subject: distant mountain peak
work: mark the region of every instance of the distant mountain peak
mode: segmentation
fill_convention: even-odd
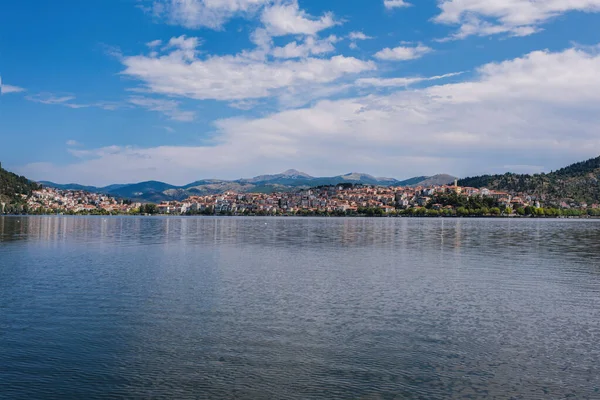
[[[374,177],[370,175],[365,173],[355,172],[352,172],[342,175],[342,178],[349,180],[360,180],[364,178],[375,179]]]
[[[298,176],[307,178],[311,178],[313,177],[303,172],[299,171],[295,169],[289,169],[278,175],[286,176],[297,177],[299,177]]]

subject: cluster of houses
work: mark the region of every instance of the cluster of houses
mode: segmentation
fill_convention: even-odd
[[[386,213],[392,213],[399,209],[418,208],[430,205],[437,194],[452,193],[467,196],[483,196],[495,198],[500,205],[515,208],[531,206],[540,207],[540,201],[532,196],[512,196],[508,193],[477,188],[461,187],[456,184],[427,187],[380,187],[358,186],[353,187],[335,186],[316,188],[291,192],[280,192],[269,194],[228,192],[221,194],[191,197],[183,201],[174,201],[164,202],[158,205],[158,212],[164,214],[200,214],[204,213],[245,215],[249,213],[284,214],[293,214],[309,212],[337,213],[335,212],[351,213],[366,209],[378,209]],[[431,208],[438,209],[443,205],[433,204]]]
[[[409,187],[331,186],[300,190],[294,192],[258,193],[237,193],[233,192],[190,197],[182,201],[166,201],[156,205],[155,211],[161,214],[179,214],[284,215],[327,213],[354,214],[374,209],[383,214],[395,213],[399,210],[416,209],[427,207],[435,210],[454,209],[452,205],[433,204],[438,195],[455,193],[465,197],[478,196],[493,198],[498,205],[514,210],[530,206],[538,209],[543,200],[527,194],[512,195],[505,192],[459,186],[455,184],[426,187]],[[27,212],[56,213],[97,213],[130,214],[139,212],[143,203],[134,203],[117,199],[107,195],[71,190],[63,190],[47,187],[35,191],[27,200]],[[562,202],[559,207],[585,209],[589,205]],[[597,204],[589,208],[598,208]]]
[[[42,211],[46,213],[62,212],[83,213],[91,213],[103,210],[110,213],[128,213],[135,209],[140,207],[140,203],[128,204],[122,201],[106,195],[95,193],[90,193],[85,191],[65,190],[44,187],[42,189],[34,191],[31,196],[27,199],[27,208],[29,212]]]

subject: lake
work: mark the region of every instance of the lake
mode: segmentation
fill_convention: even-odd
[[[264,218],[58,217],[0,217],[0,398],[5,399],[202,399],[206,398],[277,399],[600,399],[600,221],[585,220],[349,218]]]

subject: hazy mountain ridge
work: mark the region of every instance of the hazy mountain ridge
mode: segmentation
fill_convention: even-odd
[[[485,175],[467,178],[459,180],[459,185],[479,188],[484,187],[490,189],[506,191],[513,194],[520,193],[526,193],[544,198],[548,201],[557,203],[565,201],[585,202],[589,204],[600,203],[600,156],[585,161],[576,163],[552,172],[532,175],[508,173],[500,175]]]
[[[64,184],[58,184],[53,182],[45,181],[39,181],[38,183],[44,186],[52,187],[57,189],[68,190],[78,190],[90,192],[98,192],[99,190],[105,188],[100,188],[92,186],[82,185],[74,183]],[[117,185],[110,185],[113,186],[119,186]]]
[[[157,181],[149,181],[131,184],[120,184],[103,187],[97,187],[74,184],[60,184],[44,181],[40,183],[46,186],[67,190],[82,190],[90,192],[106,193],[112,196],[136,200],[157,202],[167,200],[182,200],[190,196],[199,195],[219,194],[229,191],[244,193],[254,192],[269,193],[280,191],[291,191],[320,186],[334,185],[346,183],[383,186],[416,186],[428,181],[443,182],[438,184],[451,183],[455,178],[448,175],[436,175],[432,177],[423,176],[400,181],[393,178],[377,177],[368,174],[355,172],[332,177],[314,177],[300,171],[291,169],[279,174],[257,176],[252,178],[233,180],[202,179],[180,187]]]
[[[239,179],[238,182],[248,182],[252,183],[261,182],[266,182],[280,180],[307,180],[314,179],[314,177],[302,172],[292,169],[290,169],[279,174],[271,175],[263,175],[257,176],[253,178],[247,179]]]

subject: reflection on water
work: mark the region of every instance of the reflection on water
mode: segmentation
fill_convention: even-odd
[[[600,222],[560,220],[224,218],[0,217],[0,398],[234,398],[313,399],[356,398],[383,399],[508,398],[600,398],[600,239]]]

